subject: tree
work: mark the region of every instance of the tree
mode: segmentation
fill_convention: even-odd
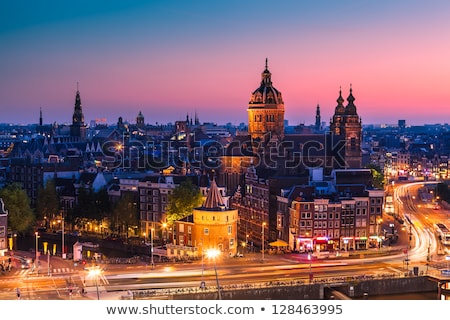
[[[109,192],[105,189],[107,188],[103,188],[94,193],[94,197],[96,214],[97,218],[101,220],[107,216],[109,216],[111,209],[111,205],[108,193]]]
[[[128,229],[131,227],[137,227],[139,223],[139,215],[137,203],[134,193],[130,192],[125,192],[115,205],[112,214],[112,226],[116,232],[117,231],[122,230],[122,233],[125,233],[128,239]]]
[[[443,200],[447,202],[450,202],[450,190],[448,185],[444,183],[438,183],[436,187],[436,196],[439,196],[441,200]]]
[[[365,168],[371,169],[372,176],[373,180],[372,183],[375,188],[380,189],[384,189],[384,182],[385,184],[383,173],[381,172],[381,168],[378,166],[373,164],[369,164],[365,166],[367,167]]]
[[[16,231],[20,234],[23,234],[31,230],[34,224],[35,220],[35,216],[30,206],[30,202],[29,198],[26,193],[19,184],[14,183],[7,186],[0,190],[0,198],[3,198],[5,205],[6,210],[8,210],[8,225],[11,229]]]
[[[201,206],[202,202],[202,195],[198,187],[194,185],[190,180],[186,180],[174,189],[172,194],[170,194],[168,199],[167,216],[167,221],[170,226],[173,222],[181,219],[192,214],[194,208]]]
[[[39,189],[38,194],[36,205],[36,219],[41,220],[48,219],[55,216],[59,213],[59,201],[58,196],[56,190],[55,183],[53,179],[49,179],[46,183],[44,187]]]

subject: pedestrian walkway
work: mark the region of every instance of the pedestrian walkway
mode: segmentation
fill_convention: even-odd
[[[37,273],[31,269],[17,269],[13,268],[8,274],[8,275],[15,276],[30,276],[38,274],[39,275],[47,275],[49,274],[48,269],[44,268],[41,268]],[[77,272],[77,270],[73,268],[53,268],[50,270],[50,274],[53,275],[66,274],[73,273]]]

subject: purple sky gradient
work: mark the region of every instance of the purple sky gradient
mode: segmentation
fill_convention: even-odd
[[[201,122],[234,123],[247,122],[247,105],[251,92],[259,86],[261,73],[267,57],[274,86],[283,93],[288,124],[314,124],[316,104],[321,106],[322,120],[328,122],[333,113],[340,86],[346,99],[351,83],[356,105],[364,123],[396,123],[398,119],[406,119],[409,124],[450,123],[450,27],[450,2],[445,0],[356,1],[224,1],[97,1],[80,0],[75,2],[45,1],[25,5],[12,1],[6,1],[0,14],[0,106],[2,123],[38,123],[40,107],[46,123],[67,123],[71,121],[78,81],[86,121],[105,117],[108,123],[116,123],[119,116],[133,123],[140,110],[149,124],[173,122],[197,113]]]

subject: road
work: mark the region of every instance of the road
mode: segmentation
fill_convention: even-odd
[[[419,267],[422,272],[427,272],[434,263],[442,263],[448,253],[436,240],[433,224],[449,214],[443,210],[434,210],[428,204],[421,201],[417,193],[424,183],[412,183],[395,185],[394,196],[397,210],[404,220],[404,225],[397,224],[400,240],[393,246],[385,246],[381,248],[358,252],[357,258],[309,260],[305,254],[265,255],[264,262],[260,254],[248,254],[241,258],[225,258],[216,260],[217,279],[213,261],[197,261],[190,263],[168,264],[157,264],[154,269],[142,262],[135,265],[115,265],[89,266],[75,265],[69,261],[54,257],[47,263],[47,257],[40,257],[41,267],[38,274],[29,270],[18,270],[2,275],[2,286],[0,290],[0,299],[5,300],[16,299],[16,290],[20,287],[21,299],[57,300],[62,299],[107,299],[109,293],[118,291],[121,295],[128,290],[167,288],[199,287],[203,280],[207,286],[215,286],[219,278],[221,286],[253,284],[258,283],[295,281],[308,282],[312,273],[314,282],[332,278],[338,281],[348,281],[356,277],[400,276],[411,271],[413,266]],[[383,220],[383,227],[387,228],[389,224],[394,222],[394,217],[386,216]],[[91,269],[101,270],[98,274],[88,273]],[[118,299],[117,294],[109,298]],[[88,294],[82,294],[83,287]]]

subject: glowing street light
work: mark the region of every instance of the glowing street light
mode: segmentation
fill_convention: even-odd
[[[242,250],[242,255],[244,255],[246,245],[247,245],[245,241],[243,241],[241,242]]]
[[[64,229],[64,217],[62,217],[61,221],[62,235],[62,239],[61,244],[62,242],[62,259],[65,259],[66,257],[66,255],[64,251],[65,250],[64,237],[65,230]]]
[[[381,230],[383,219],[381,218],[380,217],[377,221],[377,247],[381,249],[382,245]]]
[[[38,232],[35,232],[35,240],[36,238],[35,245],[36,245],[35,252],[35,262],[37,273],[39,272],[38,269],[39,265],[38,261],[39,257],[38,244],[38,240],[40,237]]]
[[[206,252],[206,254],[208,258],[212,258],[214,262],[214,267],[216,279],[217,288],[218,292],[218,299],[221,300],[221,292],[220,287],[217,270],[216,265],[216,257],[220,255],[220,251],[216,249],[208,249]]]
[[[91,268],[88,273],[88,276],[93,277],[95,282],[96,287],[97,299],[98,300],[100,300],[99,290],[98,283],[98,278],[101,273],[101,269],[97,267],[93,268]]]
[[[313,279],[313,277],[311,265],[311,258],[312,260],[311,252],[310,254],[309,252],[307,257],[309,262],[309,283],[311,283]]]
[[[154,247],[154,229],[152,226],[151,231],[151,266],[153,270],[154,268],[154,257],[153,253]]]
[[[202,241],[200,244],[202,248],[201,253],[202,272],[202,278],[200,286],[201,289],[203,289],[205,288],[204,273],[204,259],[203,242],[203,238],[201,238],[201,242]]]
[[[163,224],[162,222],[162,226],[164,233],[163,244],[165,244],[167,240],[167,229],[168,225],[165,221]]]
[[[262,262],[264,262],[264,241],[265,243],[264,231],[266,223],[264,221],[262,224]]]

